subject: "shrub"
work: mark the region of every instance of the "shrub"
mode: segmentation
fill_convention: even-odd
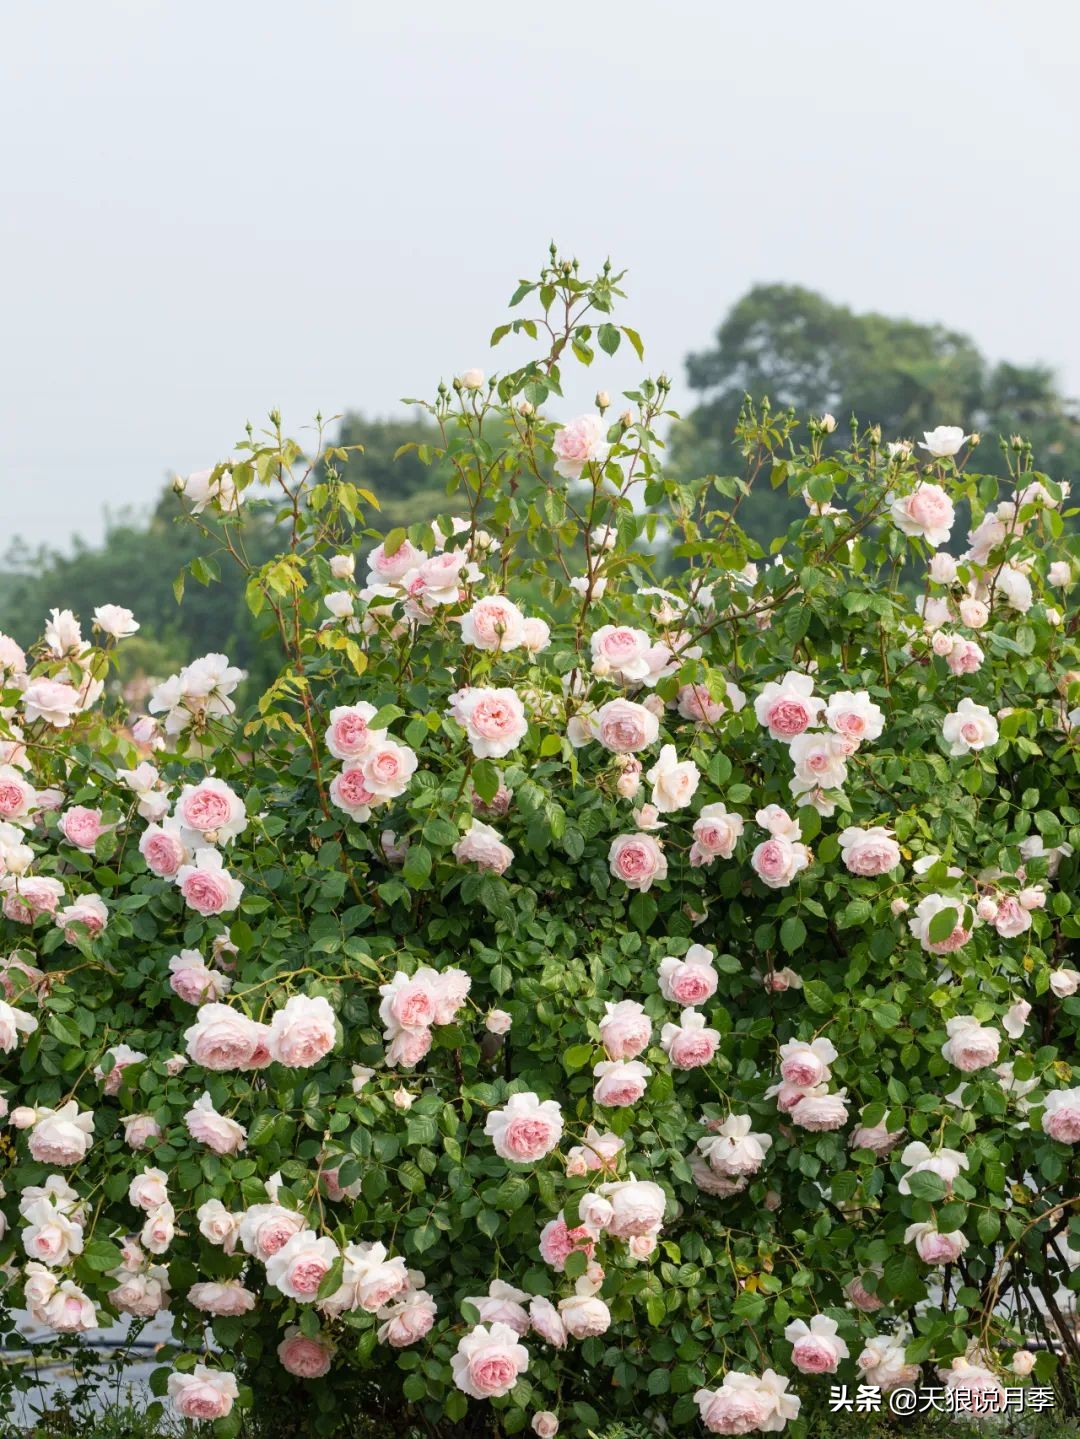
[[[1077,1348],[1063,1315],[1079,1238],[1075,919],[1078,653],[1070,595],[1078,547],[1060,512],[1065,492],[1014,443],[1008,487],[973,472],[976,439],[942,427],[915,447],[854,426],[849,449],[822,454],[832,422],[746,408],[739,429],[746,476],[674,483],[662,471],[663,376],[575,421],[555,422],[564,366],[641,340],[612,319],[621,279],[608,268],[591,281],[555,255],[493,337],[538,342],[538,356],[494,379],[469,370],[426,405],[439,440],[419,457],[450,468],[454,518],[379,534],[377,499],[342,476],[349,455],[322,437],[306,449],[273,425],[183,487],[193,524],[211,515],[281,670],[261,698],[238,710],[239,669],[209,653],[159,685],[139,718],[114,709],[108,675],[135,621],[116,606],[96,610],[92,642],[69,612],[54,612],[30,656],[2,640],[4,735],[0,789],[7,1002],[0,1009],[8,1142],[6,1296],[59,1334],[90,1333],[110,1316],[171,1310],[176,1328],[153,1385],[178,1413],[238,1434],[245,1414],[327,1436],[364,1418],[438,1432],[588,1432],[623,1421],[806,1435],[832,1383],[915,1384],[921,1373],[951,1391],[1000,1397],[1014,1348],[1037,1340],[1036,1380],[1073,1393],[1051,1347]],[[769,483],[805,500],[807,512],[765,556],[737,524],[749,487]],[[289,548],[263,565],[246,558],[247,500],[273,500]],[[951,554],[958,509],[971,512],[968,549]],[[218,565],[199,558],[192,578],[211,584]]]

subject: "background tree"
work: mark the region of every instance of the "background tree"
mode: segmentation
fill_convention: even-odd
[[[802,286],[757,285],[736,303],[717,330],[711,347],[687,356],[687,380],[701,401],[671,435],[674,461],[681,475],[741,473],[742,461],[732,438],[744,396],[760,401],[767,396],[775,408],[793,407],[805,415],[832,413],[839,423],[829,446],[835,450],[849,443],[849,416],[856,415],[861,425],[880,424],[884,440],[915,439],[938,424],[962,424],[966,430],[984,433],[977,460],[979,470],[1004,476],[1006,468],[997,439],[1021,432],[1054,478],[1066,478],[1080,463],[1080,427],[1075,404],[1061,395],[1051,369],[1041,365],[990,364],[969,337],[943,326],[854,311]],[[747,527],[759,540],[768,540],[783,530],[797,512],[785,492],[770,492],[766,487],[750,496],[740,511]]]

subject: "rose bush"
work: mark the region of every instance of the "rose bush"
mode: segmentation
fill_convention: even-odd
[[[1064,1320],[1080,1251],[1077,917],[1079,650],[1072,588],[1080,547],[1062,519],[1065,491],[1013,441],[1011,486],[976,474],[976,439],[944,425],[916,446],[854,425],[849,449],[825,455],[832,419],[811,420],[802,444],[792,415],[747,407],[740,428],[746,475],[681,481],[662,471],[663,376],[580,418],[559,418],[563,366],[640,340],[610,317],[622,291],[609,267],[591,281],[555,256],[492,338],[538,343],[537,356],[493,379],[471,369],[427,403],[456,476],[444,519],[382,535],[376,498],[339,477],[342,454],[323,434],[306,450],[273,426],[182,486],[188,522],[214,511],[282,668],[269,692],[248,697],[226,655],[205,654],[156,686],[145,714],[123,713],[109,683],[116,650],[138,621],[104,602],[88,636],[70,612],[55,610],[30,653],[0,637],[0,891],[3,897],[4,1299],[60,1335],[89,1334],[118,1315],[174,1317],[154,1388],[178,1413],[235,1434],[243,1413],[329,1435],[357,1409],[437,1431],[584,1435],[611,1418],[652,1414],[683,1430],[806,1434],[831,1382],[910,1383],[921,1372],[986,1404],[1031,1371],[1073,1403],[1077,1342]],[[768,556],[738,527],[739,504],[754,483],[788,488],[808,509]],[[282,553],[257,569],[245,558],[245,511],[273,505]],[[219,561],[195,560],[187,580],[212,585]]]

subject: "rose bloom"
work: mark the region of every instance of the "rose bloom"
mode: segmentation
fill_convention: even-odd
[[[602,1299],[589,1291],[588,1280],[578,1281],[583,1291],[563,1299],[558,1304],[559,1312],[567,1331],[573,1338],[580,1339],[599,1336],[609,1328],[611,1321],[610,1311]]]
[[[81,1162],[93,1142],[94,1115],[92,1111],[79,1111],[77,1103],[72,1099],[58,1109],[39,1108],[34,1112],[33,1126],[29,1139],[29,1149],[32,1157],[38,1162],[52,1166],[68,1166]]]
[[[498,875],[504,873],[514,859],[514,851],[504,843],[496,829],[474,818],[469,829],[453,847],[452,852],[459,863],[475,863],[480,870]]]
[[[77,924],[84,928],[91,939],[96,938],[106,929],[108,920],[108,910],[102,898],[95,894],[86,894],[77,897],[74,901],[56,914],[55,922],[58,927],[62,928],[67,942],[72,944],[76,943],[77,931],[73,928]]]
[[[937,484],[919,483],[911,494],[895,500],[889,510],[893,521],[905,536],[923,538],[934,549],[948,541],[955,518],[954,506],[945,491]]]
[[[183,950],[169,960],[170,986],[179,999],[196,1006],[220,1000],[231,989],[232,981],[226,976],[207,966],[198,951]]]
[[[898,1192],[904,1195],[911,1194],[910,1181],[915,1173],[926,1172],[936,1174],[945,1183],[947,1191],[951,1192],[953,1182],[961,1171],[969,1167],[967,1158],[958,1151],[943,1147],[933,1152],[923,1142],[913,1142],[906,1147],[901,1156],[901,1161],[907,1168],[898,1185]]]
[[[902,1331],[895,1336],[876,1336],[868,1342],[856,1361],[863,1378],[885,1391],[903,1386],[912,1387],[918,1382],[920,1375],[919,1366],[906,1364],[906,1340]]]
[[[245,1252],[264,1263],[279,1252],[291,1239],[305,1228],[304,1216],[275,1203],[252,1205],[241,1215],[233,1216],[215,1211],[204,1219],[220,1231],[228,1219]],[[204,1205],[198,1213],[203,1214]]]
[[[220,1317],[237,1317],[251,1311],[256,1306],[256,1295],[245,1287],[238,1279],[197,1283],[189,1288],[187,1296],[188,1302],[201,1311]]]
[[[544,1262],[560,1273],[565,1269],[566,1260],[573,1251],[582,1250],[590,1260],[594,1252],[593,1234],[583,1225],[572,1228],[568,1226],[561,1210],[559,1215],[544,1226],[539,1237],[539,1253]]]
[[[109,1300],[119,1312],[142,1318],[151,1318],[168,1307],[170,1298],[168,1290],[168,1270],[162,1266],[153,1266],[151,1270],[144,1272],[115,1271],[112,1277],[118,1280],[117,1286],[109,1291]]]
[[[151,1114],[124,1115],[121,1120],[124,1130],[124,1141],[134,1150],[140,1150],[146,1147],[151,1139],[160,1138],[162,1134],[161,1127]]]
[[[150,1211],[167,1202],[168,1198],[167,1187],[167,1176],[164,1171],[156,1168],[147,1168],[133,1178],[128,1188],[128,1202],[145,1211]]]
[[[567,1175],[580,1176],[600,1170],[616,1172],[619,1155],[624,1151],[625,1143],[620,1137],[609,1133],[602,1135],[591,1124],[586,1130],[583,1145],[571,1147],[567,1155]]]
[[[730,1115],[714,1133],[698,1140],[697,1146],[714,1171],[729,1178],[741,1178],[751,1176],[759,1170],[773,1141],[771,1135],[751,1132],[751,1118],[746,1115]]]
[[[743,817],[735,813],[729,813],[723,803],[712,803],[703,807],[693,827],[694,848],[703,854],[705,863],[716,857],[730,859],[734,853],[737,842],[744,832],[744,822]]]
[[[626,1180],[605,1183],[599,1186],[599,1193],[611,1206],[611,1215],[605,1227],[614,1238],[627,1239],[657,1234],[662,1226],[667,1202],[664,1190],[653,1181],[639,1181],[631,1174]]]
[[[977,672],[983,664],[985,656],[980,646],[973,641],[956,639],[950,648],[946,657],[949,670],[955,675],[965,675]]]
[[[523,702],[513,688],[466,687],[453,694],[446,710],[465,730],[476,758],[503,758],[518,746],[527,733],[528,723]]]
[[[307,1379],[321,1378],[330,1371],[334,1350],[330,1341],[322,1336],[314,1337],[305,1336],[296,1325],[286,1329],[284,1338],[276,1348],[280,1362],[287,1372],[297,1377]]]
[[[483,1133],[492,1138],[496,1154],[511,1163],[535,1163],[558,1146],[563,1130],[563,1123],[560,1105],[554,1100],[540,1101],[535,1093],[529,1091],[511,1095],[504,1107],[489,1112]]]
[[[378,1317],[382,1322],[376,1334],[380,1342],[388,1343],[394,1348],[402,1348],[418,1342],[430,1332],[437,1314],[437,1307],[433,1298],[423,1290],[410,1287],[405,1290],[388,1305],[381,1307],[378,1311]],[[423,1275],[409,1275],[422,1283]]]
[[[257,1059],[260,1047],[265,1044],[266,1029],[239,1011],[220,1003],[208,1003],[201,1007],[195,1024],[185,1031],[184,1038],[190,1059],[204,1068],[217,1071],[225,1071],[250,1068]]]
[[[809,852],[805,845],[782,836],[774,835],[756,847],[751,856],[751,866],[760,879],[769,887],[774,889],[790,885],[799,873],[809,866],[810,860]]]
[[[93,1302],[72,1280],[65,1280],[57,1288],[53,1295],[35,1317],[58,1333],[82,1333],[98,1327],[98,1316]]]
[[[938,1376],[944,1383],[949,1411],[977,1419],[1006,1412],[1006,1392],[997,1376],[983,1365],[973,1364],[963,1357],[957,1355],[949,1369],[938,1369]]]
[[[1072,997],[1080,987],[1080,972],[1067,968],[1062,968],[1051,973],[1049,983],[1050,988],[1056,997],[1061,998]]]
[[[168,817],[162,824],[152,823],[147,826],[139,840],[139,850],[152,873],[163,878],[173,878],[190,859],[189,851],[183,841],[178,822]]]
[[[204,917],[208,917],[237,909],[245,886],[224,868],[220,854],[215,850],[203,847],[195,851],[193,862],[181,866],[176,875],[176,882],[188,906]]]
[[[1080,1087],[1071,1089],[1052,1091],[1048,1096],[1045,1104],[1042,1122],[1043,1131],[1057,1141],[1075,1145],[1080,1139]]]
[[[557,1416],[554,1412],[545,1410],[534,1413],[530,1422],[530,1426],[538,1439],[555,1439],[559,1429],[559,1421]]]
[[[338,1248],[330,1238],[316,1235],[313,1231],[301,1229],[266,1260],[266,1280],[287,1297],[302,1303],[313,1302],[322,1283],[338,1256]]]
[[[982,1026],[972,1014],[949,1019],[946,1026],[948,1038],[941,1048],[941,1053],[946,1060],[965,1073],[971,1073],[996,1063],[999,1057],[1000,1037],[996,1030]]]
[[[167,1201],[149,1212],[139,1237],[141,1243],[151,1254],[160,1255],[165,1253],[175,1237],[175,1212],[172,1204]]]
[[[604,748],[614,753],[627,754],[647,747],[654,743],[659,733],[658,718],[645,706],[623,698],[619,698],[603,704],[592,719],[592,726],[595,736]]]
[[[641,682],[650,675],[649,655],[652,644],[647,633],[634,627],[605,625],[596,630],[590,637],[593,671],[598,674],[608,674],[625,682]]]
[[[504,596],[496,595],[484,597],[476,601],[461,619],[461,634],[463,643],[488,651],[506,651],[516,648],[521,644],[524,622],[524,616],[517,606]]]
[[[924,433],[923,442],[919,443],[919,448],[924,449],[933,457],[938,458],[954,457],[961,447],[974,436],[965,436],[961,426],[938,425],[934,430]]]
[[[74,806],[65,811],[60,820],[60,829],[67,841],[76,847],[88,852],[93,852],[98,838],[107,830],[103,824],[100,810],[87,808],[82,806]]]
[[[8,874],[0,878],[0,892],[4,893],[3,908],[4,916],[15,923],[30,924],[41,914],[54,914],[64,893],[64,887],[61,881],[45,876],[24,876]]]
[[[523,648],[531,654],[537,654],[549,648],[551,635],[550,628],[546,621],[537,617],[526,617],[523,622],[521,634],[521,643]]]
[[[246,1147],[247,1130],[237,1122],[218,1113],[208,1092],[204,1092],[202,1096],[184,1116],[186,1126],[193,1139],[208,1146],[215,1153],[221,1155],[236,1153]]]
[[[971,935],[971,928],[965,928],[963,922],[966,905],[964,900],[934,893],[925,896],[916,907],[915,916],[908,921],[909,930],[927,952],[937,954],[953,953],[967,943]],[[957,917],[957,921],[951,933],[944,940],[934,941],[929,940],[930,923],[936,915],[946,909],[954,911]]]
[[[367,789],[381,800],[396,798],[406,791],[409,780],[417,767],[417,758],[411,748],[398,744],[395,740],[387,739],[376,743],[362,759],[360,765]]]
[[[72,685],[59,681],[41,678],[32,680],[23,692],[22,701],[24,715],[27,723],[40,719],[56,728],[64,728],[70,725],[73,717],[81,708],[79,692]]]
[[[722,1385],[716,1390],[700,1389],[694,1395],[705,1428],[712,1433],[731,1435],[747,1434],[755,1431],[778,1432],[784,1428],[787,1421],[798,1417],[801,1400],[786,1393],[789,1381],[767,1368],[760,1378],[731,1370],[725,1374]]]
[[[792,1113],[795,1124],[812,1132],[823,1132],[837,1129],[847,1122],[848,1114],[846,1091],[841,1090],[831,1094],[827,1092],[824,1086],[817,1086],[805,1092],[804,1096]]]
[[[11,1053],[17,1046],[19,1033],[31,1034],[38,1029],[38,1021],[34,1016],[12,1007],[5,1001],[0,1001],[0,1053]]]
[[[410,570],[422,562],[425,557],[422,551],[417,550],[406,537],[397,549],[391,554],[387,552],[384,543],[377,546],[368,557],[367,563],[370,579],[392,583],[398,581]]]
[[[793,1344],[792,1361],[800,1372],[808,1374],[835,1373],[841,1360],[849,1357],[849,1349],[844,1340],[838,1336],[838,1322],[818,1313],[808,1324],[800,1319],[788,1324],[784,1331],[785,1338]]]
[[[689,804],[699,784],[700,776],[697,766],[692,760],[678,761],[674,745],[664,745],[661,749],[657,762],[646,774],[646,778],[652,785],[652,803],[661,813],[670,813],[685,807]]]
[[[214,843],[225,843],[235,838],[247,828],[247,818],[244,803],[236,793],[223,781],[209,776],[198,784],[184,786],[176,805],[175,816],[185,828],[195,833],[198,838],[207,837]]]
[[[895,869],[901,862],[901,853],[890,829],[880,826],[871,826],[866,828],[852,827],[844,829],[839,836],[842,860],[849,872],[862,877],[876,877]]]
[[[664,1025],[661,1035],[661,1046],[675,1067],[683,1071],[707,1065],[714,1057],[720,1038],[719,1032],[706,1027],[706,1018],[691,1007],[683,1011],[677,1024],[671,1023]]]
[[[380,986],[379,992],[382,997],[379,1012],[380,1019],[387,1028],[389,1038],[398,1030],[423,1030],[435,1023],[438,1004],[436,984],[439,977],[435,971],[424,967],[411,977],[400,971],[395,973],[390,983]]]
[[[229,1415],[238,1394],[238,1384],[233,1374],[221,1371],[213,1371],[202,1364],[197,1364],[191,1372],[169,1374],[167,1392],[172,1409],[179,1417],[204,1422],[211,1422]]]
[[[773,738],[788,741],[818,723],[826,702],[813,695],[813,677],[789,670],[782,682],[768,682],[754,702],[754,710],[759,723],[767,728]]]
[[[713,967],[713,952],[704,946],[696,944],[690,947],[683,959],[668,956],[662,959],[659,968],[659,985],[661,994],[666,1000],[685,1006],[695,1006],[703,1003],[713,996],[717,989],[718,977]]]
[[[644,833],[618,835],[611,843],[609,850],[609,868],[614,877],[623,881],[629,888],[647,892],[654,882],[664,880],[667,875],[667,862],[660,844],[651,834]]]
[[[552,442],[556,473],[564,478],[578,480],[586,464],[602,459],[607,452],[606,427],[601,415],[589,412],[557,430]]]
[[[818,1038],[810,1042],[792,1040],[781,1045],[779,1052],[781,1060],[780,1071],[782,1078],[788,1083],[808,1090],[830,1079],[830,1065],[839,1056],[835,1046],[826,1038]]]
[[[528,1366],[528,1353],[513,1329],[504,1324],[494,1323],[489,1326],[477,1325],[461,1339],[452,1360],[453,1379],[456,1386],[471,1398],[480,1399],[498,1397],[509,1393]]]
[[[25,1208],[26,1227],[22,1230],[21,1239],[26,1253],[31,1259],[55,1266],[67,1264],[71,1258],[83,1251],[83,1230],[82,1225],[56,1208],[44,1198]]]
[[[568,1337],[559,1312],[551,1302],[542,1296],[536,1296],[531,1300],[529,1311],[532,1330],[547,1343],[558,1349],[564,1348]]]
[[[878,1312],[883,1306],[883,1301],[865,1287],[861,1276],[857,1275],[845,1286],[845,1294],[853,1305],[862,1312],[867,1313]]]
[[[645,1094],[646,1082],[652,1072],[650,1068],[637,1059],[628,1061],[603,1061],[594,1066],[593,1073],[596,1080],[593,1093],[594,1101],[603,1107],[625,1107],[635,1103]]]
[[[632,1060],[650,1045],[652,1033],[652,1025],[641,1004],[631,1000],[605,1003],[605,1014],[599,1025],[601,1041],[610,1060]]]
[[[381,742],[388,736],[385,730],[372,730],[369,723],[377,712],[375,707],[365,702],[359,702],[352,705],[335,707],[330,712],[330,723],[325,735],[325,742],[328,750],[337,759],[345,761],[361,758],[376,744]]]
[[[273,1015],[269,1029],[268,1044],[271,1056],[277,1062],[291,1068],[309,1068],[333,1049],[336,1039],[335,1018],[333,1010],[325,998],[294,995]]]
[[[956,711],[946,715],[942,725],[943,737],[950,747],[949,754],[955,757],[978,751],[997,742],[999,735],[998,723],[987,708],[974,703],[968,696],[960,701]]]
[[[961,1232],[941,1233],[930,1223],[917,1223],[909,1226],[904,1234],[905,1242],[909,1243],[914,1240],[918,1254],[923,1261],[929,1264],[942,1265],[955,1262],[968,1246],[968,1241]]]
[[[1011,895],[1004,895],[998,900],[992,922],[999,935],[1004,938],[1014,938],[1027,931],[1032,923],[1029,911],[1021,905],[1018,898]]]
[[[467,1296],[464,1302],[477,1308],[482,1323],[503,1323],[514,1329],[519,1336],[524,1336],[529,1330],[529,1315],[523,1304],[529,1297],[527,1293],[501,1280],[494,1280],[490,1283],[488,1294],[479,1296]]]

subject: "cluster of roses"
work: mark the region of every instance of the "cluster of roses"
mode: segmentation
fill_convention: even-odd
[[[385,1061],[388,1066],[411,1069],[429,1052],[432,1042],[431,1027],[452,1024],[468,995],[471,985],[470,977],[460,969],[452,968],[440,973],[424,966],[410,976],[398,970],[389,982],[380,986],[379,992],[382,997],[379,1012],[386,1042]]]

